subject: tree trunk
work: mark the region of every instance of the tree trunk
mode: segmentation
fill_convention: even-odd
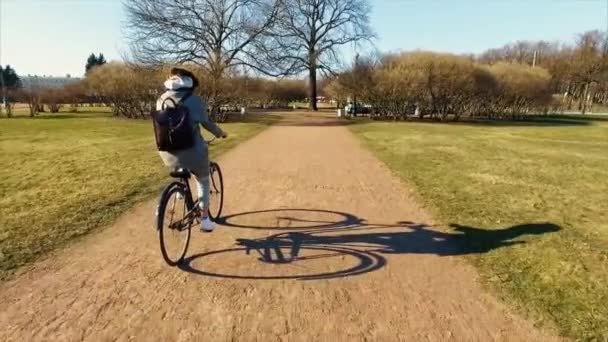
[[[30,99],[29,97],[28,100],[28,104],[30,112],[30,117],[35,117],[33,116],[37,113],[38,107],[37,99],[31,95]]]
[[[316,111],[318,110],[317,103],[317,77],[316,73],[317,71],[315,66],[310,66],[309,69],[309,109]]]
[[[7,118],[11,118],[12,116],[12,105],[11,103],[7,101],[5,107]]]
[[[582,93],[581,100],[581,111],[582,115],[586,115],[587,101],[588,86],[587,82],[584,86],[583,95]]]

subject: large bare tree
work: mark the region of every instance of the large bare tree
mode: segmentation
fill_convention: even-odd
[[[310,108],[317,111],[317,71],[332,73],[334,69],[339,63],[340,58],[338,48],[356,42],[370,40],[375,37],[369,25],[369,14],[371,9],[368,0],[281,0],[282,7],[278,22],[272,28],[269,34],[264,35],[265,40],[256,41],[256,55],[266,57],[257,59],[259,70],[269,73],[273,70],[278,74],[296,74],[307,72],[309,77],[309,88]]]
[[[582,90],[579,107],[583,115],[586,113],[588,108],[591,104],[588,97],[592,97],[591,86],[600,84],[606,75],[607,64],[606,61],[606,33],[597,31],[590,31],[580,35],[577,40],[576,47],[571,63],[573,78],[580,86]]]
[[[252,54],[246,52],[250,45],[272,28],[278,17],[280,2],[276,0],[125,0],[125,6],[128,18],[126,27],[131,44],[133,58],[138,62],[150,65],[166,63],[193,63],[199,66],[210,75],[213,82],[211,98],[215,99],[218,91],[217,83],[231,67],[251,64],[249,58]]]

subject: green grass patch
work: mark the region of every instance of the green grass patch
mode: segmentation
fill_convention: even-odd
[[[108,113],[87,112],[75,114],[67,113],[41,115],[35,118],[21,117],[0,120],[0,218],[0,279],[6,278],[17,268],[33,261],[43,254],[63,245],[72,239],[109,223],[135,203],[158,193],[168,180],[168,173],[156,151],[151,123],[147,121],[126,120],[113,117]],[[258,133],[273,120],[256,121],[250,120],[244,123],[230,123],[221,125],[229,134],[229,138],[210,147],[212,156],[216,156]]]
[[[533,318],[558,327],[562,334],[584,340],[608,340],[608,122],[598,119],[570,125],[509,124],[491,125],[408,123],[367,123],[349,126],[395,173],[414,186],[421,199],[454,234],[460,233],[449,224],[469,227],[466,241],[465,248],[471,251],[470,259],[478,266],[487,283],[502,297],[517,304]],[[559,231],[550,231],[541,227],[559,227]]]

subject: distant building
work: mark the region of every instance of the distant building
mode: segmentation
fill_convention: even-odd
[[[82,80],[82,78],[75,77],[71,77],[68,73],[65,77],[45,76],[47,75],[41,76],[35,75],[19,76],[23,87],[26,88],[61,88],[68,84],[76,82]]]

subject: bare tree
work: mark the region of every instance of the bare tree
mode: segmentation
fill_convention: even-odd
[[[24,102],[28,104],[30,117],[34,118],[33,117],[43,109],[40,100],[40,89],[36,87],[28,87],[20,89],[18,93],[18,97],[20,102]]]
[[[579,107],[582,114],[586,113],[587,109],[590,105],[591,95],[591,86],[601,83],[601,77],[606,71],[606,62],[602,55],[603,46],[602,42],[604,39],[604,33],[599,31],[589,31],[580,35],[577,40],[577,49],[575,52],[572,65],[574,78],[581,86],[582,90]]]
[[[261,35],[269,30],[276,22],[279,11],[279,1],[273,0],[126,0],[125,5],[128,16],[127,29],[134,59],[138,62],[146,64],[177,63],[193,63],[203,68],[213,82],[211,100],[217,97],[217,85],[228,69],[240,65],[250,65],[250,54],[244,53]]]
[[[520,42],[509,44],[497,49],[489,50],[479,56],[479,61],[490,64],[501,62],[517,62],[547,69],[551,75],[551,87],[554,93],[559,93],[562,97],[558,106],[562,110],[571,110],[575,99],[578,103],[578,109],[584,114],[591,108],[594,102],[606,105],[608,101],[608,35],[605,31],[587,31],[578,36],[574,44],[542,41],[534,42]],[[534,64],[534,54],[537,58]]]
[[[368,0],[283,0],[280,18],[270,34],[263,36],[267,38],[257,45],[257,56],[266,56],[258,59],[259,69],[267,72],[274,69],[276,73],[297,74],[308,71],[309,79],[309,88],[310,108],[317,111],[317,71],[332,73],[339,60],[338,48],[359,41],[371,40],[374,36],[369,24],[370,6]]]

